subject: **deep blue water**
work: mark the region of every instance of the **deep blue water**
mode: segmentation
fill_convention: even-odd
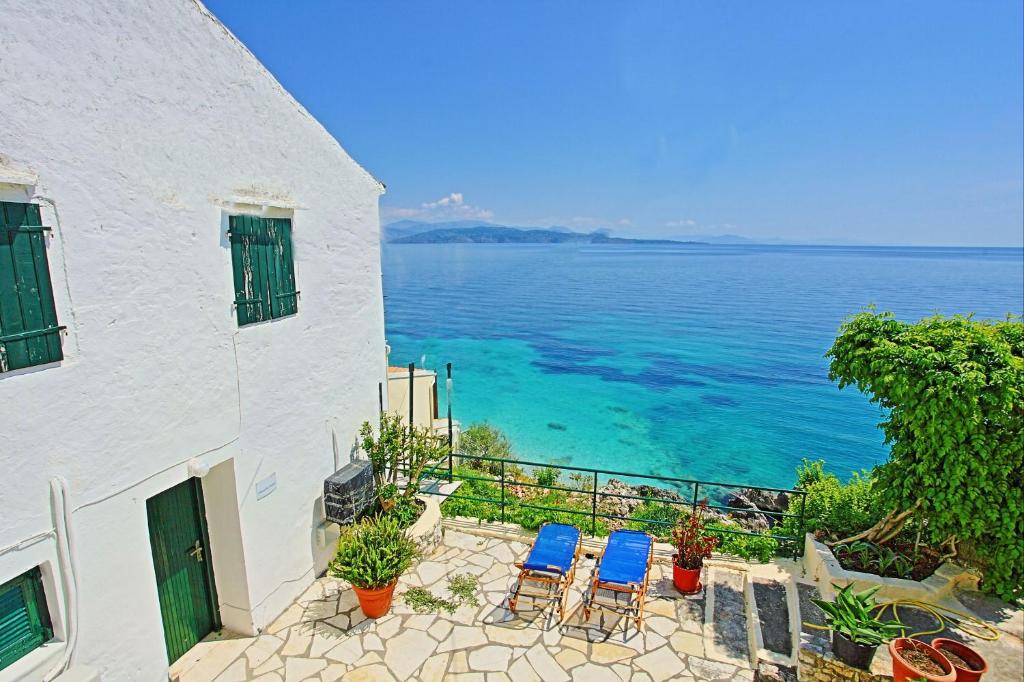
[[[388,245],[383,256],[386,324],[392,364],[423,363],[437,369],[450,360],[454,367],[453,413],[464,425],[486,420],[506,431],[520,458],[597,468],[783,487],[794,483],[794,469],[803,457],[826,459],[830,468],[843,475],[886,460],[879,411],[853,388],[840,391],[828,379],[825,355],[843,318],[871,304],[909,321],[933,314],[975,313],[978,318],[1001,318],[1024,309],[1024,252],[1020,249],[735,246],[471,245]]]

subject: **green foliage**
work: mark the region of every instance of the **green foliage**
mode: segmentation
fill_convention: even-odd
[[[502,431],[486,422],[473,424],[459,435],[459,453],[474,456],[482,456],[508,460],[514,460],[511,443]],[[500,462],[481,461],[466,459],[461,461],[462,465],[488,472],[494,475],[499,475],[501,466]]]
[[[448,590],[455,598],[472,607],[479,607],[479,602],[476,597],[476,593],[478,586],[478,578],[471,574],[458,574],[449,578],[448,583]]]
[[[805,514],[804,532],[822,532],[835,539],[846,537],[871,527],[883,516],[876,485],[870,472],[855,473],[848,483],[843,483],[833,474],[825,472],[823,460],[811,461],[805,459],[797,470],[798,486],[807,492],[806,502],[802,503],[798,496],[793,496],[788,510],[789,514],[799,514],[803,503]],[[786,518],[781,526],[784,535],[800,536],[799,518]]]
[[[891,314],[868,311],[847,320],[827,356],[831,360],[829,377],[842,387],[854,385],[888,413],[881,425],[891,449],[890,460],[875,471],[882,504],[891,509],[909,509],[920,499],[919,514],[929,541],[937,544],[952,536],[976,548],[984,547],[984,587],[1008,600],[1024,594],[1024,503],[1020,494],[1024,477],[1024,325],[1018,317],[999,322],[978,321],[965,317],[932,317],[915,324],[899,322]]]
[[[364,422],[360,430],[360,445],[371,461],[376,485],[380,489],[395,485],[400,474],[406,475],[411,483],[406,486],[403,495],[409,499],[418,492],[420,477],[426,468],[437,464],[448,456],[447,438],[434,433],[430,428],[406,425],[400,415],[381,413],[377,435],[369,422]]]
[[[873,613],[877,609],[873,596],[882,586],[875,586],[858,593],[852,593],[853,584],[840,588],[834,585],[837,590],[836,599],[831,602],[819,599],[810,600],[825,612],[826,624],[829,628],[842,634],[855,643],[870,646],[877,646],[901,634],[903,630],[902,624],[897,621],[879,621]]]
[[[389,483],[393,484],[397,477],[401,454],[406,448],[406,441],[408,437],[408,429],[403,426],[402,417],[396,414],[380,413],[378,435],[375,437],[373,426],[367,421],[362,424],[360,431],[360,442],[362,449],[370,459],[377,488],[381,488]]]
[[[552,467],[543,467],[537,469],[535,473],[535,480],[538,485],[547,486],[555,486],[559,484],[559,469]]]
[[[780,552],[780,541],[766,533],[747,534],[727,531],[739,531],[744,530],[736,525],[729,525],[719,522],[708,522],[707,527],[708,534],[719,539],[718,552],[764,563],[770,561]]]
[[[402,496],[395,498],[394,506],[384,512],[384,515],[394,518],[402,529],[406,529],[413,525],[420,516],[421,510],[415,498]]]
[[[844,543],[833,546],[833,552],[836,557],[844,560],[844,568],[847,560],[854,570],[874,572],[881,576],[903,578],[911,578],[915,565],[913,559],[894,549],[861,540],[848,543]]]
[[[399,493],[398,486],[392,483],[388,483],[379,487],[377,490],[378,498],[381,502],[386,502],[394,499],[398,497]]]
[[[427,589],[420,587],[410,588],[403,596],[403,600],[417,613],[435,613],[444,611],[451,615],[463,604],[474,608],[479,606],[479,601],[476,596],[478,585],[478,578],[470,574],[459,574],[448,578],[448,592],[452,595],[451,599],[436,596]]]
[[[526,498],[521,500],[506,491],[505,521],[521,525],[528,530],[536,530],[545,522],[554,522],[575,525],[589,531],[591,507],[589,499],[575,498],[570,494],[563,491],[548,491],[532,489]],[[449,496],[441,506],[442,513],[446,516],[465,516],[488,521],[501,520],[500,487],[495,480],[474,480],[482,477],[481,472],[464,466],[454,469],[453,479],[463,481],[462,485],[454,495]],[[597,520],[596,535],[603,536],[609,533],[608,525],[601,519]],[[558,511],[535,509],[534,506],[557,507]],[[490,501],[473,500],[467,498],[479,498]]]
[[[768,534],[749,535],[726,532],[743,530],[740,526],[727,524],[720,521],[709,520],[706,524],[707,534],[718,539],[717,552],[733,555],[749,560],[768,562],[780,552],[781,542]],[[631,520],[626,523],[626,528],[650,533],[659,540],[666,541],[671,539],[672,525],[688,515],[688,509],[677,505],[648,501],[638,506],[631,515]],[[662,521],[669,525],[661,524],[656,521]]]
[[[384,587],[395,581],[411,564],[418,554],[418,549],[395,518],[387,516],[379,516],[348,526],[339,539],[337,553],[328,569],[331,575],[342,579],[360,588],[373,589]]]
[[[632,530],[637,530],[649,533],[660,541],[670,541],[672,534],[672,529],[682,516],[684,512],[680,506],[659,502],[645,501],[633,510],[630,516],[631,520],[626,522],[625,528]]]

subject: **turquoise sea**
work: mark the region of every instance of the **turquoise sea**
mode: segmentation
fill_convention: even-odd
[[[386,245],[383,256],[386,325],[392,364],[415,363],[442,370],[445,362],[453,362],[455,417],[464,425],[487,420],[508,433],[519,458],[597,468],[777,487],[791,486],[800,458],[824,458],[841,475],[884,461],[888,454],[879,428],[880,412],[852,387],[841,391],[827,379],[826,353],[843,318],[871,304],[911,321],[934,313],[973,313],[982,318],[1001,318],[1024,309],[1024,251],[1015,249],[851,247],[616,245]]]

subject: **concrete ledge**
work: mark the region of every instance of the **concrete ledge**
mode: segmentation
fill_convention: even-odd
[[[957,608],[964,608],[955,601],[954,591],[957,587],[976,591],[980,578],[978,574],[970,570],[948,562],[941,565],[934,574],[921,581],[884,577],[873,574],[847,570],[842,567],[830,548],[815,539],[809,532],[805,539],[804,567],[807,577],[817,581],[824,597],[829,598],[832,584],[843,586],[852,583],[877,585],[881,587],[875,598],[880,601],[892,601],[901,599],[918,600],[941,604],[953,600]]]
[[[418,546],[423,557],[428,555],[442,542],[442,519],[439,501],[432,495],[420,495],[416,498],[425,504],[424,511],[414,524],[407,529],[406,533]]]

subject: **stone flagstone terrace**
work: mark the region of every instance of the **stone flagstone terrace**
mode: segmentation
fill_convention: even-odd
[[[528,544],[484,537],[448,529],[441,545],[400,579],[392,612],[376,621],[364,619],[352,590],[346,583],[329,577],[320,578],[264,632],[255,638],[222,633],[207,639],[172,666],[171,679],[177,682],[238,682],[255,679],[268,682],[450,680],[576,682],[691,680],[752,681],[755,677],[747,662],[733,651],[746,643],[721,641],[719,634],[709,637],[704,624],[705,596],[681,597],[671,584],[671,566],[657,561],[653,568],[643,631],[624,630],[621,618],[593,614],[589,622],[583,622],[581,599],[596,561],[581,557],[564,625],[560,626],[551,608],[541,611],[524,598],[516,615],[504,608],[517,571],[512,563],[525,557]],[[444,596],[449,576],[470,573],[480,578],[479,607],[462,606],[453,614],[416,614],[400,597],[409,587],[422,586]]]

